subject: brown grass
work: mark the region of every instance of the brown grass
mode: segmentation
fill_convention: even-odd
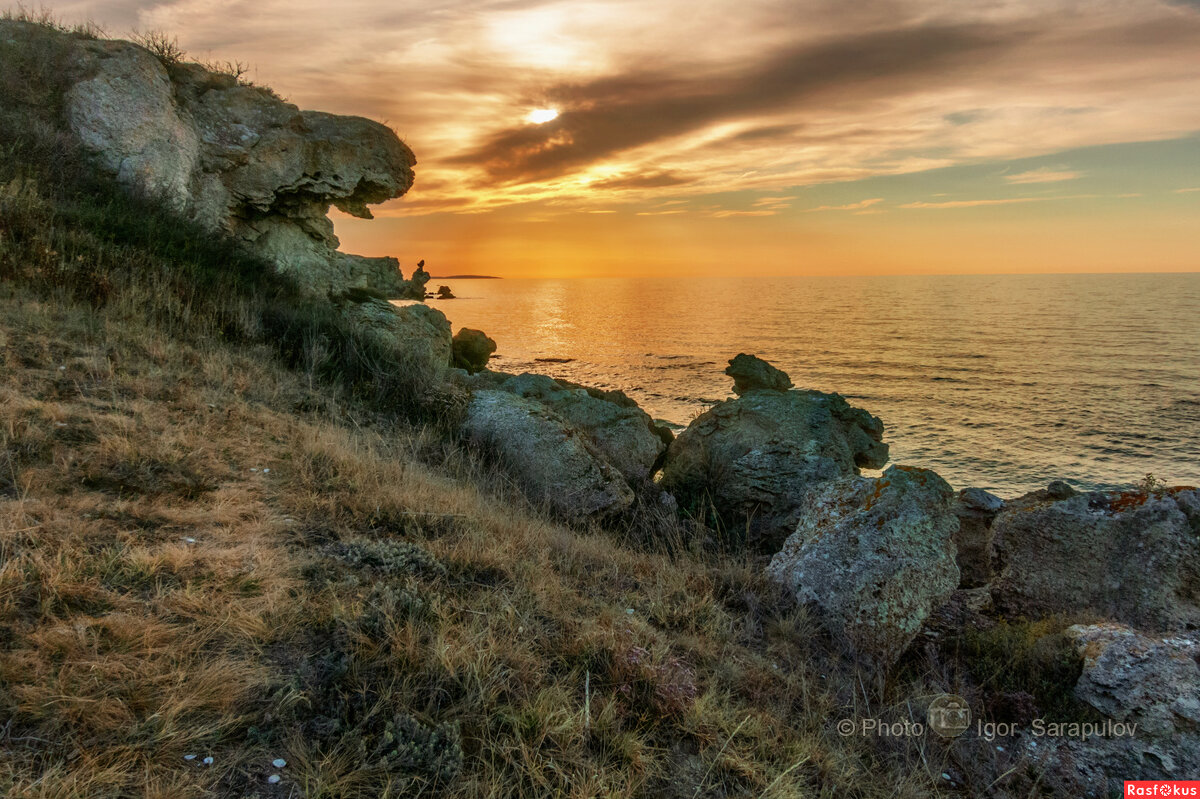
[[[765,583],[758,563],[630,549],[603,530],[571,531],[533,512],[495,475],[427,430],[382,425],[343,394],[277,366],[264,348],[178,342],[139,322],[66,301],[40,301],[10,284],[0,306],[3,382],[0,388],[0,718],[0,792],[7,796],[402,796],[800,796],[850,789],[857,795],[923,795],[936,780],[938,765],[881,764],[867,742],[837,738],[829,724],[861,705],[856,692],[840,696],[808,620]],[[277,787],[264,782],[276,770],[284,777]]]

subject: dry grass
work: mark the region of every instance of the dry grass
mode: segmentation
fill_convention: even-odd
[[[923,677],[874,697],[749,556],[713,555],[687,545],[649,511],[623,529],[567,529],[528,505],[505,475],[481,463],[444,433],[456,400],[369,351],[318,308],[303,305],[260,264],[123,194],[89,171],[69,140],[55,135],[63,50],[48,16],[27,41],[5,53],[19,68],[0,75],[0,324],[0,794],[9,797],[714,797],[925,796],[940,788],[949,753],[934,741],[904,746],[836,735],[836,720],[867,715],[908,718]]]
[[[275,366],[265,348],[179,342],[131,319],[67,301],[41,301],[11,285],[0,306],[3,379],[0,394],[0,716],[9,720],[1,731],[0,791],[7,796],[712,796],[923,795],[936,781],[940,767],[885,762],[868,742],[837,738],[829,723],[862,707],[857,691],[840,692],[811,625],[762,579],[759,564],[627,548],[606,530],[568,531],[508,496],[504,481],[427,430],[382,425],[342,393]]]

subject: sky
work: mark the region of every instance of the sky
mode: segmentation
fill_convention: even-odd
[[[332,214],[344,251],[398,257],[404,269],[423,258],[434,275],[473,273],[520,277],[1200,271],[1200,0],[545,0],[339,0],[95,0],[51,5],[67,21],[93,20],[113,35],[164,30],[196,59],[244,62],[253,81],[270,86],[301,107],[366,116],[389,124],[417,153],[416,182],[407,196],[376,207],[374,221]]]

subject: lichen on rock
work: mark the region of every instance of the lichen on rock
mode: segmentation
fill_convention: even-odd
[[[960,582],[953,541],[958,525],[952,506],[954,495],[948,484],[932,471],[898,466],[890,468],[879,478],[851,477],[828,484],[810,494],[802,509],[799,526],[768,565],[767,575],[794,593],[798,602],[813,609],[819,622],[837,638],[843,640],[864,665],[883,672],[897,660],[933,611],[942,606]]]

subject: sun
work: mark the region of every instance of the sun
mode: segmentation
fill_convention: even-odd
[[[553,120],[559,116],[558,109],[546,108],[544,109],[533,109],[525,118],[530,122],[536,124],[542,124]]]

